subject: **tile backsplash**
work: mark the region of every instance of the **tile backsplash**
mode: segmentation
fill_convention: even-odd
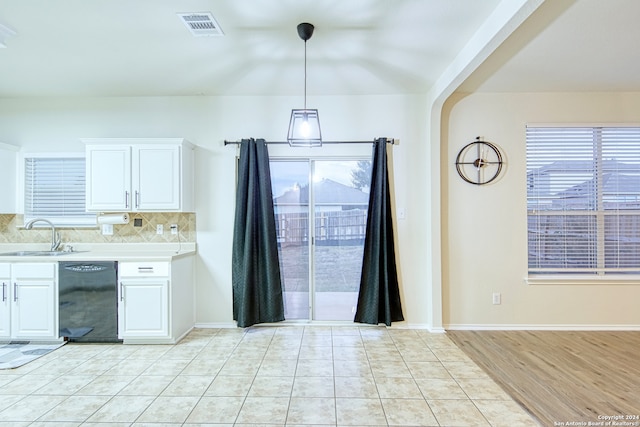
[[[196,241],[196,232],[195,213],[153,212],[155,213],[130,213],[130,223],[113,225],[113,235],[103,235],[100,226],[92,228],[56,228],[60,233],[63,244],[68,243],[72,244],[77,243],[173,243],[178,242],[178,236],[182,243]],[[27,230],[23,228],[24,223],[22,215],[10,214],[0,214],[0,243],[51,243],[51,229],[46,227]],[[170,224],[178,224],[179,236],[170,234]],[[157,224],[162,224],[164,228],[164,233],[160,235],[155,232]],[[134,226],[135,219],[141,219],[142,224],[138,227]]]

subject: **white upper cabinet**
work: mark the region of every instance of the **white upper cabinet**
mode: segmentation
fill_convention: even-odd
[[[194,211],[193,192],[193,145],[183,139],[171,138],[127,139],[85,139],[87,168],[86,185],[87,211],[177,211],[190,212]]]
[[[109,211],[131,211],[131,164],[131,147],[124,145],[86,145],[86,210]]]
[[[149,145],[135,147],[133,153],[132,181],[133,185],[133,205],[136,210],[181,210],[181,197],[180,185],[182,180],[180,159],[181,153],[181,146],[173,146]]]

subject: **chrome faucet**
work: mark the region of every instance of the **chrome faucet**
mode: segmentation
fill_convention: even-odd
[[[31,220],[25,224],[25,229],[30,230],[33,228],[33,224],[37,222],[45,222],[51,227],[52,231],[52,236],[51,251],[56,251],[59,247],[61,243],[61,238],[54,225],[51,221],[41,218],[36,218]]]

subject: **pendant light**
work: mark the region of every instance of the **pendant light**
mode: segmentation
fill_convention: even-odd
[[[307,109],[306,100],[307,78],[306,65],[307,61],[306,48],[306,44],[313,34],[314,26],[309,23],[300,23],[297,27],[297,31],[300,38],[305,42],[304,59],[304,109],[292,109],[287,138],[288,143],[292,147],[320,147],[322,143],[321,133],[318,113],[318,109]]]

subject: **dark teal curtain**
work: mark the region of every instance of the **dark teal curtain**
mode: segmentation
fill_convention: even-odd
[[[233,309],[234,319],[239,327],[246,327],[259,323],[275,322],[284,320],[284,305],[277,245],[268,152],[264,139],[247,139],[241,141],[238,174],[232,259]]]
[[[404,320],[402,311],[395,259],[394,236],[392,220],[387,158],[387,138],[382,138],[374,141],[374,150],[366,232],[361,280],[355,322],[374,324],[384,323],[389,327],[392,322]]]

